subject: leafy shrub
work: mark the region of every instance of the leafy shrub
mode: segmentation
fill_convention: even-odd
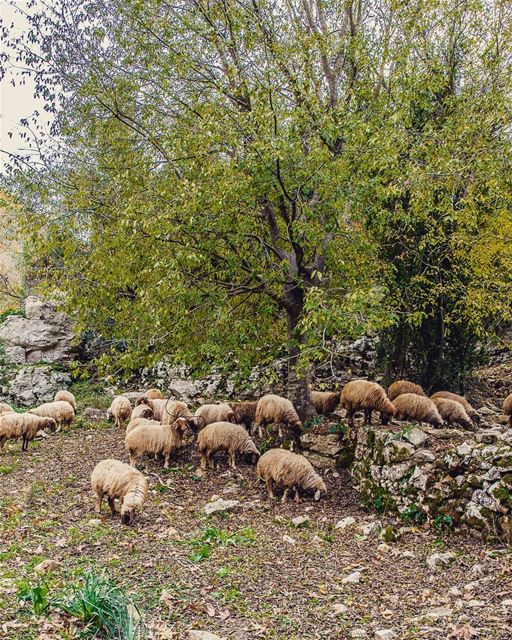
[[[249,545],[255,544],[256,536],[254,530],[250,527],[243,528],[233,533],[226,532],[217,527],[209,527],[204,530],[201,536],[188,542],[194,548],[192,553],[189,557],[192,562],[200,562],[210,557],[213,551],[219,546],[226,546]]]

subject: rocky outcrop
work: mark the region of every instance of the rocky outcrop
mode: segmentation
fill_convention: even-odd
[[[28,366],[20,369],[15,376],[6,387],[2,389],[3,398],[16,406],[23,407],[32,407],[43,402],[51,401],[58,390],[67,388],[71,382],[70,376],[66,373],[52,369],[50,366]]]
[[[4,345],[6,361],[15,364],[32,364],[40,362],[53,363],[65,363],[72,360],[75,352],[74,339],[75,338],[70,319],[64,314],[56,311],[56,302],[45,302],[34,296],[30,296],[25,301],[25,316],[15,315],[9,316],[0,326],[0,343]]]
[[[344,433],[344,450],[339,459],[340,466],[348,467],[356,486],[370,505],[380,510],[400,513],[405,519],[417,522],[427,521],[438,527],[469,526],[502,538],[512,544],[512,430],[497,426],[474,433],[450,429],[415,428],[415,438],[410,438],[410,427],[393,433],[389,428],[375,427],[367,428],[357,425]],[[426,437],[420,437],[419,431]]]

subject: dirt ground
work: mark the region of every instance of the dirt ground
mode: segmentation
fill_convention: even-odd
[[[97,461],[111,456],[126,461],[123,432],[105,424],[92,425],[83,423],[30,445],[29,452],[21,454],[19,442],[9,443],[0,457],[0,638],[22,640],[72,637],[68,621],[56,613],[41,618],[18,602],[17,589],[22,578],[35,584],[43,578],[55,589],[80,579],[86,569],[105,570],[130,593],[141,611],[150,638],[187,639],[190,628],[205,630],[227,639],[308,640],[358,638],[432,639],[512,639],[512,557],[506,547],[465,534],[446,534],[416,527],[364,508],[346,473],[338,474],[329,464],[324,470],[329,494],[317,503],[310,499],[298,504],[267,500],[263,486],[258,485],[253,468],[244,464],[236,473],[224,466],[201,477],[197,474],[198,454],[190,444],[175,459],[166,473],[157,461],[146,459],[139,467],[149,475],[152,489],[145,509],[132,528],[125,527],[105,509],[99,521],[94,511],[89,476]],[[404,528],[398,541],[385,545],[376,534],[361,535],[357,527],[378,519]],[[206,518],[201,509],[214,495],[240,501],[238,509]],[[431,570],[425,560],[434,553],[455,553],[451,566]],[[58,561],[55,571],[41,578],[33,570],[44,558]],[[342,530],[335,527],[338,521],[351,515],[357,523]],[[291,521],[299,515],[309,519],[298,528]],[[375,635],[382,630],[391,630],[395,635]]]

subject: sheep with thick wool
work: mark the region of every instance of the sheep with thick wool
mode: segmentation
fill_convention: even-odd
[[[124,423],[130,420],[132,412],[132,408],[130,400],[124,396],[116,396],[113,400],[108,410],[107,414],[109,420],[114,420],[115,427],[122,427]]]
[[[201,455],[201,468],[206,469],[209,467],[213,468],[212,456],[219,451],[224,451],[228,453],[230,466],[234,469],[236,468],[236,454],[251,454],[259,458],[259,451],[249,435],[243,426],[230,423],[231,422],[220,421],[208,425],[199,432],[198,439],[198,449]]]
[[[59,400],[51,402],[45,403],[29,411],[29,413],[43,417],[53,418],[57,425],[57,430],[60,430],[62,424],[66,426],[71,424],[75,417],[75,411],[68,401]]]
[[[286,500],[291,489],[295,490],[295,501],[300,503],[300,495],[299,490],[315,492],[315,500],[319,499],[322,492],[326,492],[326,484],[310,463],[303,455],[297,454],[284,449],[275,448],[269,450],[262,455],[257,464],[257,471],[258,479],[265,481],[269,497],[274,498],[274,487],[280,487],[284,489],[282,503]]]
[[[316,411],[320,415],[327,415],[332,414],[340,402],[340,396],[339,392],[312,391],[311,394],[312,401]]]
[[[406,393],[401,395],[394,399],[395,413],[396,420],[405,420],[422,422],[430,424],[436,427],[443,427],[443,420],[435,404],[430,398],[417,395],[413,393]]]
[[[153,413],[153,418],[156,420],[161,421],[165,412],[165,407],[167,403],[167,399],[155,398],[157,399],[151,399],[144,397],[137,399],[136,405],[144,404],[150,407]]]
[[[13,413],[5,413],[0,416],[0,451],[6,440],[22,438],[22,451],[28,450],[28,443],[35,438],[41,430],[48,429],[55,432],[57,424],[55,420],[51,417],[39,416],[29,413]]]
[[[395,408],[393,404],[387,396],[385,391],[379,384],[364,380],[355,380],[346,384],[343,388],[341,394],[341,406],[347,411],[347,418],[350,426],[354,426],[354,413],[358,411],[364,411],[364,424],[371,425],[372,413],[374,410],[379,412],[382,424],[387,424],[394,414]]]
[[[2,402],[0,404],[0,415],[2,415],[6,413],[12,413],[15,411],[14,410],[9,404]]]
[[[504,415],[508,416],[508,424],[511,429],[512,427],[512,393],[505,398],[503,405],[503,411]]]
[[[473,428],[473,423],[462,404],[456,401],[445,398],[433,398],[432,401],[436,406],[443,420],[449,425],[459,425],[465,429],[472,430]]]
[[[444,398],[452,400],[458,402],[462,405],[472,421],[477,426],[480,422],[480,416],[471,404],[467,401],[465,397],[451,392],[444,391],[440,391],[431,395],[431,399],[440,398]]]
[[[153,411],[151,407],[145,404],[141,404],[135,406],[132,410],[130,420],[133,420],[137,418],[141,418],[152,419],[153,417]]]
[[[73,408],[76,414],[76,400],[74,394],[66,390],[60,390],[55,394],[54,401],[65,401],[69,403]]]
[[[220,403],[216,404],[206,404],[199,407],[195,412],[194,416],[198,421],[199,428],[203,428],[211,424],[219,422],[229,422],[235,424],[236,422],[236,418],[234,412],[228,403]]]
[[[185,418],[189,426],[195,430],[195,424],[192,413],[186,403],[169,398],[166,401],[161,421],[163,425],[168,424],[172,424],[179,418]]]
[[[122,524],[132,525],[135,518],[135,510],[143,508],[148,492],[148,481],[141,472],[126,463],[113,459],[105,459],[97,464],[91,475],[91,486],[96,495],[95,510],[99,515],[103,499],[106,495],[112,515],[116,514],[115,501],[120,501],[121,505],[120,511]]]
[[[405,380],[399,380],[392,383],[388,389],[387,394],[390,401],[392,401],[400,395],[407,393],[413,393],[420,396],[426,396],[425,392],[421,386],[409,381]]]
[[[179,418],[171,425],[162,425],[155,421],[147,421],[133,428],[125,437],[125,446],[129,454],[131,466],[135,466],[138,458],[145,454],[152,454],[156,456],[163,455],[164,463],[164,468],[169,468],[169,462],[170,454],[182,446],[183,442],[183,435],[188,425],[186,418]]]
[[[147,425],[158,426],[162,429],[162,424],[158,421],[152,420],[151,418],[139,417],[132,417],[128,423],[126,427],[125,435],[129,433],[134,429],[141,425]]]
[[[244,401],[240,402],[235,402],[229,403],[235,417],[235,423],[242,425],[250,432],[256,417],[256,410],[258,401]]]
[[[291,401],[275,394],[266,394],[258,402],[256,410],[255,422],[258,426],[259,437],[262,438],[262,428],[270,424],[279,424],[279,437],[283,438],[282,424],[290,428],[294,437],[298,437],[302,428],[302,423]]]

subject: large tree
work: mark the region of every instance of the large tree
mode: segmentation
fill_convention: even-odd
[[[212,364],[235,358],[242,367],[267,360],[286,344],[290,395],[304,418],[312,413],[307,383],[309,362],[321,352],[327,339],[380,327],[398,316],[400,325],[415,326],[420,318],[435,318],[447,295],[436,295],[437,279],[428,276],[444,255],[425,248],[454,209],[462,221],[450,235],[450,255],[470,242],[476,228],[481,247],[498,222],[488,180],[481,179],[471,196],[476,225],[468,219],[456,186],[467,181],[464,158],[477,156],[484,145],[489,170],[502,174],[509,143],[506,133],[509,89],[502,66],[510,53],[510,26],[505,1],[417,0],[405,3],[397,0],[183,0],[171,4],[161,1],[59,0],[40,10],[36,4],[29,13],[32,28],[27,37],[12,44],[24,68],[36,78],[37,89],[55,115],[51,141],[38,138],[38,161],[17,175],[18,192],[31,203],[34,214],[24,220],[37,250],[39,271],[62,290],[84,326],[91,326],[123,347],[115,361],[121,368],[133,367],[170,352],[176,361]],[[490,320],[484,306],[501,304],[500,319],[509,313],[510,278],[507,274],[487,301],[474,296],[472,314],[479,332]],[[443,261],[457,300],[478,283],[479,266],[454,271]],[[488,138],[465,119],[478,113],[486,95]],[[408,283],[426,282],[424,296],[414,301]],[[450,183],[450,158],[460,159]],[[484,82],[492,70],[501,83]],[[499,270],[504,260],[497,248],[495,262]],[[510,212],[502,198],[499,211]]]

